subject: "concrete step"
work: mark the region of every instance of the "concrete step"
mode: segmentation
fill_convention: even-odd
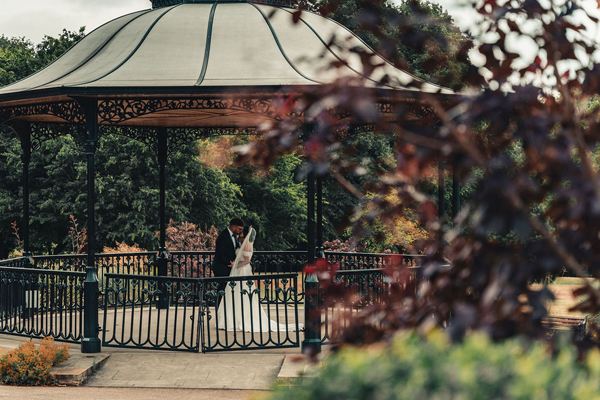
[[[58,381],[59,385],[74,386],[79,386],[108,360],[111,354],[99,354],[91,355],[75,354],[67,360],[53,367],[51,371],[54,373]]]

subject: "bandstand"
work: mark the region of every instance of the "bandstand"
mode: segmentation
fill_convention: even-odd
[[[297,24],[292,19],[293,9],[284,0],[152,0],[152,8],[119,17],[94,30],[56,61],[32,76],[0,89],[0,124],[10,128],[20,139],[23,155],[23,221],[24,258],[0,262],[5,291],[0,300],[6,302],[0,317],[0,332],[37,336],[51,335],[63,340],[81,342],[83,353],[99,352],[103,343],[110,345],[105,332],[124,331],[126,325],[150,324],[170,312],[185,310],[164,326],[164,336],[174,335],[210,315],[210,304],[198,307],[215,279],[174,274],[174,267],[182,263],[166,250],[165,169],[168,157],[184,143],[216,135],[238,135],[254,133],[262,123],[282,118],[275,109],[278,100],[297,97],[323,85],[331,84],[341,76],[357,79],[376,93],[378,110],[392,114],[397,103],[413,108],[416,119],[431,112],[419,100],[423,91],[443,103],[455,102],[453,91],[420,80],[373,54],[373,64],[383,64],[372,76],[363,77],[360,55],[347,49],[354,47],[370,51],[364,43],[341,25],[313,13],[303,12]],[[160,229],[158,253],[138,262],[148,265],[152,273],[136,279],[130,270],[109,270],[117,263],[95,253],[95,150],[103,135],[123,135],[143,142],[155,152],[159,163],[160,211],[157,217]],[[86,257],[64,257],[56,269],[42,256],[31,257],[29,239],[29,159],[40,143],[62,135],[72,135],[84,138],[87,161],[88,252]],[[322,255],[317,246],[323,242],[321,224],[315,220],[315,196],[320,198],[320,186],[312,174],[308,179],[308,247],[296,263],[303,265]],[[262,294],[283,289],[294,295],[275,301],[264,298],[266,305],[280,301],[285,307],[273,311],[284,318],[299,319],[297,307],[293,316],[288,316],[291,301],[297,302],[298,289],[290,283],[296,274],[266,275],[258,280]],[[198,337],[211,330],[202,324],[187,334],[192,339],[156,340],[115,340],[116,344],[199,350]],[[287,116],[302,129],[314,123],[298,107]],[[49,308],[42,312],[44,299],[55,299],[63,296],[61,289],[73,291],[58,309]],[[122,315],[127,303],[132,310],[154,312],[154,318],[142,315],[128,319]],[[320,334],[307,330],[303,345],[320,347]],[[299,333],[287,334],[286,339],[267,343],[295,346],[300,344]],[[200,254],[189,263],[210,263],[210,254]],[[349,126],[357,125],[351,116],[340,116],[340,123]],[[344,39],[345,47],[330,46],[332,38]],[[248,347],[266,347],[250,339]],[[384,86],[378,83],[385,74],[389,78]],[[138,292],[147,296],[131,303]],[[343,64],[338,69],[328,68],[334,62]],[[219,341],[221,350],[232,347]],[[120,322],[107,327],[111,318]],[[51,295],[43,291],[53,287]],[[41,279],[41,269],[48,275]],[[275,256],[265,253],[264,259]],[[198,285],[200,278],[208,280]]]

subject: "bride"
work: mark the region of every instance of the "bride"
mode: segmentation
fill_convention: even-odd
[[[269,319],[263,307],[259,304],[260,288],[255,285],[252,279],[234,281],[226,285],[224,297],[220,303],[217,312],[217,321],[218,329],[225,329],[229,331],[263,332],[274,331],[296,331],[297,325],[280,324],[276,321]],[[250,262],[253,254],[253,245],[257,232],[251,227],[246,226],[242,234],[243,242],[240,248],[236,250],[237,254],[231,269],[230,277],[245,276],[252,276],[253,274]]]

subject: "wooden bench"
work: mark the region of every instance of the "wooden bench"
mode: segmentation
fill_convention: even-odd
[[[587,316],[583,317],[563,316],[547,316],[542,319],[542,325],[549,330],[554,331],[567,331],[572,330],[579,334],[584,334],[586,330],[587,320]]]

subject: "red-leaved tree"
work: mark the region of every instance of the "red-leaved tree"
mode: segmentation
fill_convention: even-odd
[[[390,109],[381,108],[381,92],[364,86],[364,80],[346,77],[293,98],[282,95],[278,114],[283,118],[264,126],[264,138],[238,150],[238,163],[254,162],[269,167],[276,157],[300,149],[308,164],[306,171],[331,175],[355,194],[373,193],[377,206],[356,211],[355,232],[359,237],[370,222],[378,218],[384,221],[411,213],[430,234],[415,246],[426,255],[419,282],[394,290],[388,300],[357,315],[342,337],[343,342],[364,343],[388,337],[397,329],[442,326],[457,340],[470,330],[483,330],[497,340],[519,334],[535,337],[543,336],[542,318],[548,314],[546,303],[553,296],[547,287],[531,287],[532,282],[562,271],[581,277],[600,277],[600,171],[598,159],[600,140],[599,118],[600,68],[595,62],[599,48],[592,29],[599,21],[574,1],[556,3],[533,0],[504,2],[488,0],[476,4],[481,20],[474,29],[481,66],[470,68],[463,80],[467,88],[447,103],[425,93],[414,94],[415,100],[407,101],[402,92],[387,93]],[[352,114],[357,125],[368,125],[374,134],[393,131],[396,135],[396,167],[361,187],[348,187],[347,174],[359,173],[359,165],[350,163],[338,153],[340,139],[350,131],[340,118]],[[475,188],[452,223],[438,217],[437,200],[421,190],[423,180],[437,173],[442,160],[447,174],[454,173],[463,183]],[[360,28],[381,37],[389,24],[406,33],[406,40],[417,48],[441,37],[416,36],[410,19],[383,22],[386,2],[373,2],[360,13]],[[600,292],[588,279],[576,293],[586,298],[575,310],[595,314],[600,310]],[[327,264],[317,266],[330,294],[344,296],[330,280]],[[363,51],[359,50],[366,77],[379,68]],[[302,113],[313,128],[310,135],[289,116]],[[427,65],[437,65],[434,53]],[[293,16],[297,22],[303,15],[300,11]],[[344,46],[344,38],[338,38],[336,45]],[[415,124],[415,107],[420,118]],[[399,60],[392,60],[397,65],[406,65]],[[391,269],[389,274],[403,274]]]

